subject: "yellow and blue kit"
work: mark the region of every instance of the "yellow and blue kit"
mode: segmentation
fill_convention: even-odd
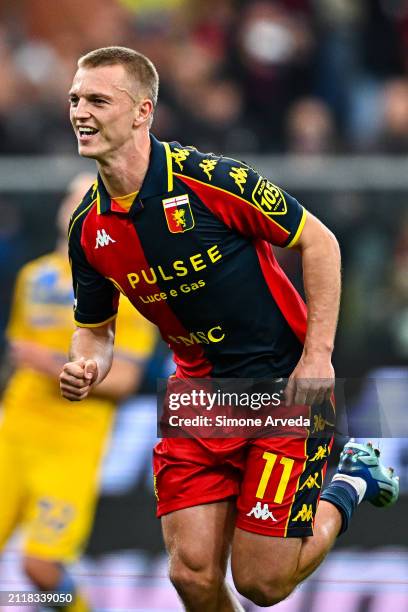
[[[0,488],[3,492],[2,511],[0,515],[0,547],[4,544],[16,526],[22,524],[26,529],[25,552],[30,555],[60,561],[72,561],[79,554],[90,529],[97,493],[99,468],[113,423],[116,405],[112,399],[93,396],[79,403],[71,403],[61,397],[58,380],[33,369],[21,367],[14,372],[5,392],[0,427]],[[67,258],[57,251],[27,264],[18,276],[8,334],[9,341],[25,340],[46,347],[65,361],[74,328],[72,305],[73,300],[71,276]],[[115,344],[115,358],[145,361],[151,354],[156,338],[153,326],[136,312],[124,297],[120,305]]]

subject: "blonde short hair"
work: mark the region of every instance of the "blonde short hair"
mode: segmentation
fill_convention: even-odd
[[[123,65],[129,76],[135,81],[137,85],[143,89],[143,93],[152,101],[154,110],[157,104],[159,85],[159,77],[156,69],[152,61],[142,54],[132,49],[118,46],[113,46],[96,49],[82,56],[78,61],[78,67],[91,68],[112,65]]]

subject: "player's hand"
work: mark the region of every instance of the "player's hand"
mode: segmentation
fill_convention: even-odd
[[[96,382],[98,375],[98,367],[95,360],[81,358],[80,360],[75,361],[64,364],[63,369],[60,375],[60,387],[62,396],[71,401],[79,401],[87,397],[93,384]]]
[[[326,354],[315,353],[317,354],[307,356],[303,354],[296,367],[289,378],[284,394],[286,405],[308,405],[319,404],[329,400],[333,392],[335,383],[335,375],[330,356]]]

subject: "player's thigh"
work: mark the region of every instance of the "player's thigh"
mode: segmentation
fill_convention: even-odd
[[[26,536],[24,551],[26,555],[46,559],[68,562],[75,560],[81,552],[91,529],[97,496],[97,486],[99,475],[99,463],[91,449],[77,454],[74,450],[54,454],[52,458],[45,455],[32,467],[30,477],[30,500],[27,506],[25,518]]]
[[[9,440],[0,428],[0,488],[2,500],[1,504],[0,521],[0,550],[4,545],[18,524],[21,517],[25,494],[24,487],[24,476],[20,462],[18,448],[16,444]]]
[[[227,561],[230,549],[235,520],[235,499],[199,505],[171,512],[161,518],[164,541],[169,554],[170,566],[170,573],[176,576],[191,571],[200,573],[225,575]]]
[[[313,535],[313,524],[327,461],[330,450],[331,438],[272,438],[256,442],[249,449],[244,477],[240,494],[237,500],[237,529],[234,536],[232,551],[232,565],[235,578],[239,581],[246,581],[252,576],[254,580],[265,577],[269,580],[281,581],[285,576],[288,581],[295,572],[301,547],[301,538]],[[256,560],[250,561],[256,551]]]
[[[197,577],[198,571],[211,581],[219,581],[220,576],[224,575],[235,519],[235,499],[239,492],[241,480],[246,458],[245,441],[228,444],[223,440],[206,443],[201,439],[163,439],[154,449],[155,492],[157,499],[157,515],[162,518],[163,535],[170,560],[170,576],[174,582],[180,580],[185,582],[188,576]]]
[[[238,495],[246,456],[244,443],[230,451],[222,440],[214,440],[211,447],[207,447],[201,440],[182,438],[162,439],[154,448],[153,459],[153,464],[155,491],[157,502],[157,516],[159,517],[185,508],[223,501]]]

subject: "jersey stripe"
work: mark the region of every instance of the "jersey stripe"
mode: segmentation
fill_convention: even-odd
[[[95,328],[100,327],[105,325],[109,322],[113,320],[117,317],[117,313],[105,320],[104,321],[93,324],[89,324],[81,323],[75,320],[76,327],[77,326],[83,328]]]
[[[285,527],[284,536],[286,538],[293,507],[296,498],[296,494],[299,488],[300,479],[305,470],[308,458],[307,449],[307,445],[310,433],[310,428],[309,426],[304,442],[304,461],[302,469],[300,472],[298,477],[295,492],[294,490],[292,501],[289,510]],[[310,420],[311,411],[310,406],[308,410],[309,412],[309,418]]]
[[[74,218],[73,219],[71,223],[68,235],[68,241],[69,241],[74,225],[79,218],[84,214],[91,208],[94,203],[95,205],[96,200],[94,200]]]
[[[167,168],[168,186],[168,192],[174,191],[173,190],[173,176],[172,161],[171,150],[169,144],[166,142],[162,142],[163,145],[165,149],[166,157]]]
[[[306,335],[307,319],[307,312],[306,305],[283,271],[274,257],[271,246],[265,241],[259,240],[255,242],[255,246],[263,275],[271,293],[280,310],[294,333],[301,343],[304,344]]]
[[[205,192],[209,193],[212,191],[218,191],[227,195],[232,201],[235,199],[240,201],[253,208],[260,215],[268,220],[271,224],[277,228],[282,237],[282,244],[289,237],[290,232],[265,213],[254,204],[248,200],[217,186],[208,184],[197,179],[177,173],[173,173],[195,191],[200,194],[200,198],[206,205],[213,198],[213,194],[208,198],[205,197]],[[217,208],[212,200],[210,209]],[[223,213],[227,213],[225,207]]]

